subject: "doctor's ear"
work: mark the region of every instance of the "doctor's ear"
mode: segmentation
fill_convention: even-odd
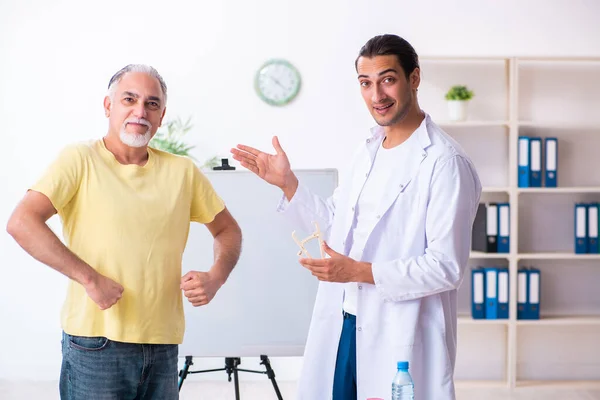
[[[409,76],[409,83],[412,89],[417,90],[420,84],[420,68],[418,67],[413,70],[413,71]]]

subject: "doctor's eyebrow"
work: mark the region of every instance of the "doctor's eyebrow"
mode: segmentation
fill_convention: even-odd
[[[378,76],[381,76],[385,74],[393,72],[393,73],[398,74],[398,73],[394,68],[390,68],[388,69],[387,69],[378,73]],[[365,78],[369,78],[369,76],[368,75],[360,74],[362,75],[358,75],[358,79]]]

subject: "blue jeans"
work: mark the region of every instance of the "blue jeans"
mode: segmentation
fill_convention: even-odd
[[[351,314],[344,313],[343,327],[339,343],[334,377],[333,390],[333,400],[357,400],[356,373],[356,317]]]
[[[59,387],[61,400],[145,400],[154,399],[167,400],[178,399],[178,345],[153,345],[116,342],[103,337],[80,337],[63,333],[62,348],[63,357]]]

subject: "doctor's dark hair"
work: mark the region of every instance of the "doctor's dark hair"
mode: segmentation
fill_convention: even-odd
[[[355,68],[357,69],[358,61],[360,57],[372,58],[376,56],[394,55],[398,58],[399,62],[405,73],[407,79],[414,70],[414,69],[419,67],[418,55],[412,45],[404,39],[396,35],[390,34],[384,34],[372,38],[360,49],[359,54],[355,61]]]

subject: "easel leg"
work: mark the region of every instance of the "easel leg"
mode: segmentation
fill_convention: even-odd
[[[184,381],[186,378],[189,372],[189,368],[192,364],[193,366],[192,356],[186,356],[185,359],[185,363],[183,368],[180,372],[179,375],[180,377],[178,385],[178,391],[180,391]]]
[[[238,367],[241,363],[241,358],[229,357],[225,357],[225,369],[228,375],[228,381],[231,382],[231,374],[233,374],[234,381],[235,395],[236,400],[240,400],[239,387]]]
[[[239,383],[238,372],[237,368],[235,369],[234,370],[234,380],[235,392],[236,400],[240,400]]]
[[[265,366],[267,373],[268,378],[270,379],[272,383],[277,396],[278,400],[283,400],[282,396],[279,389],[275,379],[275,374],[271,366],[270,361],[266,355],[262,355],[260,356],[261,360],[261,364]]]

